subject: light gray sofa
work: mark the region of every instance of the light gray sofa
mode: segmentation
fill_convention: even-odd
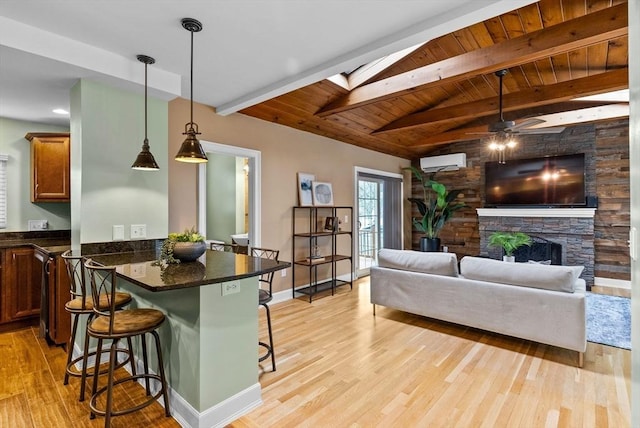
[[[464,256],[461,260],[459,273],[456,255],[452,253],[431,253],[403,250],[382,249],[379,253],[379,266],[370,268],[371,304],[380,305],[428,317],[546,344],[577,351],[579,355],[578,365],[582,366],[586,343],[585,282],[579,278],[583,266],[554,266],[531,263],[511,263],[485,258]]]

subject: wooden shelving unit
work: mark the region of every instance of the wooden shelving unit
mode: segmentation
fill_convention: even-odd
[[[294,258],[292,273],[292,292],[294,299],[297,293],[308,295],[310,304],[314,295],[322,291],[331,290],[332,296],[336,288],[347,284],[353,287],[353,208],[348,206],[316,207],[306,207],[294,206],[292,216],[292,254]],[[337,279],[337,265],[342,262],[349,262],[350,281]],[[307,285],[296,289],[296,270],[305,274],[308,280]],[[340,220],[339,224],[331,230],[324,230],[327,217]],[[316,248],[323,248],[320,261],[312,261],[312,257]],[[338,248],[344,249],[347,244],[349,248],[348,254],[338,254]],[[304,255],[300,257],[301,249],[305,250]],[[348,221],[344,221],[346,215]]]

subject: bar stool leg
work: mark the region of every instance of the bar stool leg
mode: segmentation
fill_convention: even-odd
[[[135,364],[133,348],[131,337],[128,337],[127,339],[129,351],[129,359],[131,368],[131,372],[132,376],[136,376],[136,364]]]
[[[169,405],[168,393],[168,389],[165,374],[161,348],[158,334],[155,330],[151,332],[153,335],[155,340],[159,374],[160,374],[162,391],[163,396],[165,405],[165,414],[167,417],[171,416]]]
[[[105,413],[105,428],[109,428],[111,419],[113,400],[113,393],[114,375],[116,363],[117,347],[118,339],[113,339],[110,350],[109,367],[108,377],[107,396],[106,406]],[[96,372],[95,378],[98,377]]]
[[[268,327],[269,340],[271,357],[272,361],[272,369],[274,372],[276,371],[275,356],[273,341],[272,328],[271,321],[270,310],[269,306],[266,304],[262,306],[264,306],[266,310],[267,321]]]
[[[102,349],[103,339],[99,338],[98,340],[96,352],[96,360],[94,366],[94,371],[92,389],[92,396],[96,394],[98,383],[100,361],[100,357],[102,354]],[[96,415],[92,410],[90,414],[90,419],[95,419]]]
[[[73,320],[72,332],[67,347],[67,361],[65,370],[65,374],[63,384],[67,385],[69,380],[69,376],[68,369],[71,362],[73,358],[73,352],[75,340],[78,324],[78,319],[79,315],[75,314],[77,315],[73,315],[74,321]]]
[[[83,353],[81,379],[80,392],[80,396],[79,401],[83,402],[85,398],[86,382],[88,361],[89,345],[90,337],[85,330],[85,340]],[[91,317],[88,318],[87,323],[91,322]]]
[[[146,342],[146,335],[142,333],[141,338],[143,358],[144,372],[145,375],[149,374],[148,361],[147,347]],[[145,382],[146,394],[147,396],[151,395],[150,389],[149,378],[145,376]]]

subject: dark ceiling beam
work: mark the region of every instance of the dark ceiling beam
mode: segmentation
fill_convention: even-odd
[[[503,111],[508,112],[566,101],[579,97],[599,94],[628,88],[628,68],[622,69],[549,85],[530,88],[522,91],[507,94],[503,96]],[[410,129],[441,122],[464,119],[472,119],[484,116],[499,114],[499,96],[476,101],[447,107],[428,110],[411,114],[394,121],[371,133],[374,135]]]
[[[491,73],[501,69],[509,68],[624,36],[628,34],[627,2],[599,11],[481,49],[476,50],[391,77],[356,88],[347,95],[331,102],[315,114],[324,117],[378,101],[390,99],[408,93]]]

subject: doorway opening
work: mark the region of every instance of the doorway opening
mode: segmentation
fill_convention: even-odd
[[[259,246],[261,239],[261,205],[260,188],[261,152],[254,150],[205,141],[200,142],[210,161],[198,166],[198,230],[206,237],[207,241],[221,241],[227,243],[235,242],[244,245]],[[216,169],[220,169],[216,175],[212,174]]]
[[[356,225],[358,232],[354,238],[357,251],[356,263],[358,276],[368,275],[370,267],[378,265],[377,255],[380,248],[390,248],[401,249],[403,240],[402,231],[402,175],[356,167],[356,209],[357,221]]]

